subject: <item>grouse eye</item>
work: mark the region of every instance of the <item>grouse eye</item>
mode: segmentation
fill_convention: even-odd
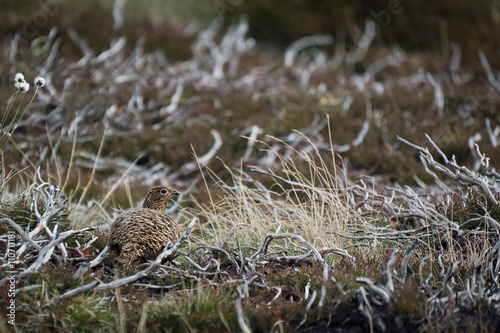
[[[162,189],[160,192],[163,194],[167,194],[169,192],[165,189]]]

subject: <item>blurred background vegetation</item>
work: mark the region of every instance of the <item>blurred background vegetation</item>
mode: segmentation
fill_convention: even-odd
[[[330,34],[336,43],[319,48],[329,57],[334,57],[340,44],[347,52],[355,50],[364,32],[367,19],[375,21],[376,35],[365,58],[351,67],[344,64],[335,70],[317,71],[311,78],[309,91],[298,86],[299,74],[283,71],[284,88],[275,101],[266,98],[254,99],[252,93],[239,88],[232,91],[222,83],[215,90],[186,87],[182,101],[189,105],[189,119],[215,117],[218,124],[195,122],[191,131],[186,131],[184,119],[178,125],[168,124],[168,131],[149,130],[130,134],[133,144],[124,146],[119,138],[109,138],[102,153],[134,160],[140,151],[146,152],[138,163],[154,165],[162,161],[174,170],[191,158],[191,143],[197,152],[207,151],[212,143],[206,140],[213,126],[221,133],[225,146],[217,153],[224,161],[238,165],[248,142],[238,137],[254,124],[260,126],[262,135],[286,136],[293,130],[309,126],[317,116],[330,115],[334,141],[342,144],[355,139],[366,117],[365,94],[354,87],[357,74],[362,74],[377,61],[400,49],[406,54],[403,63],[381,70],[374,79],[383,85],[391,81],[382,94],[370,91],[371,107],[381,115],[378,125],[373,122],[363,144],[342,155],[357,174],[382,174],[394,181],[413,184],[413,174],[429,180],[413,151],[400,145],[396,138],[398,134],[416,143],[425,143],[424,133],[428,133],[447,154],[456,156],[460,163],[473,164],[469,139],[478,132],[483,135],[481,150],[491,156],[498,149],[486,140],[485,120],[491,121],[493,129],[500,121],[498,113],[500,99],[498,92],[492,91],[478,53],[483,51],[492,69],[500,68],[500,0],[446,0],[435,2],[397,0],[353,1],[301,0],[282,1],[206,0],[161,1],[125,0],[125,24],[117,29],[113,27],[113,7],[116,1],[48,0],[22,3],[12,0],[3,0],[0,5],[0,48],[6,47],[19,31],[30,38],[20,40],[21,45],[48,34],[54,26],[60,41],[58,56],[73,62],[81,58],[81,51],[68,36],[67,28],[75,29],[96,54],[108,49],[111,41],[121,36],[127,36],[126,48],[131,52],[138,40],[144,41],[145,53],[161,49],[169,63],[190,60],[193,56],[192,46],[200,33],[216,19],[222,19],[226,28],[238,22],[242,16],[248,18],[250,36],[256,39],[256,46],[241,59],[239,77],[246,75],[253,69],[264,68],[279,72],[286,49],[295,41],[305,36]],[[100,111],[91,120],[98,121],[111,102],[108,96],[101,96],[91,78],[93,70],[80,75],[81,91],[63,107],[69,117],[93,100]],[[398,80],[424,71],[435,75],[443,89],[445,102],[443,119],[438,119],[434,105],[435,92],[430,84],[419,82],[418,91],[398,86]],[[453,52],[457,47],[462,51],[458,72],[464,79],[457,84],[450,71]],[[124,108],[133,91],[128,87],[112,96],[113,103]],[[35,76],[42,60],[18,53],[18,61],[24,60]],[[93,139],[79,148],[95,152],[101,141],[101,131],[94,128]],[[1,66],[0,73],[3,82],[8,82],[13,70],[10,66]],[[328,96],[320,96],[315,89],[322,84],[326,86]],[[342,111],[347,97],[352,99],[348,115]],[[145,102],[151,101],[152,111],[156,108],[154,97],[146,92]],[[63,144],[59,153],[69,155],[72,146]],[[65,81],[56,77],[52,80],[61,90]],[[151,129],[156,119],[146,119],[146,129]],[[156,103],[167,104],[172,96],[164,96]],[[161,149],[163,142],[169,142],[169,150]],[[223,35],[220,31],[215,38],[219,43]],[[47,105],[48,111],[58,105]],[[16,158],[6,152],[6,158]],[[14,71],[27,71],[24,67]],[[327,138],[325,128],[321,134]]]
[[[131,36],[146,36],[150,47],[170,48],[173,43],[170,39],[176,39],[178,33],[187,27],[200,29],[205,27],[215,18],[224,17],[226,23],[235,23],[241,15],[247,15],[250,25],[250,35],[272,47],[283,47],[304,36],[320,34],[331,34],[338,40],[353,44],[359,37],[366,18],[372,18],[378,23],[379,33],[376,39],[377,45],[398,46],[408,52],[442,52],[446,57],[450,51],[444,48],[452,41],[460,45],[466,61],[475,60],[479,49],[494,57],[490,60],[495,63],[499,60],[500,34],[500,0],[445,0],[437,2],[398,0],[294,0],[290,1],[278,0],[270,2],[263,0],[248,1],[240,0],[207,0],[163,1],[129,0],[125,2],[128,24],[122,29]],[[94,45],[103,47],[113,22],[109,14],[114,2],[110,0],[101,1],[93,0],[87,1],[45,0],[20,4],[13,0],[4,0],[0,5],[0,38],[5,38],[21,29],[26,23],[41,20],[38,14],[41,8],[48,8],[47,13],[54,10],[58,13],[49,18],[49,22],[39,29],[37,36],[47,34],[52,26],[61,27],[61,31],[70,26],[83,34]]]

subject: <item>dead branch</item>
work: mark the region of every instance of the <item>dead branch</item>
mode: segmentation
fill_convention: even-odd
[[[1,220],[0,218],[0,223],[7,223],[13,227],[18,233],[21,237],[21,238],[33,246],[36,250],[40,251],[41,249],[41,247],[28,236],[30,235],[26,235],[19,225],[17,225],[14,221],[9,218],[2,218]]]
[[[193,172],[199,170],[199,168],[204,166],[209,163],[209,161],[213,159],[217,152],[220,148],[222,146],[223,142],[219,133],[213,128],[210,132],[213,137],[215,141],[213,146],[207,153],[200,157],[194,162],[187,163],[180,167],[178,171],[174,172],[168,176],[168,180],[172,180],[181,177],[179,176],[184,176]]]
[[[491,201],[497,206],[500,205],[493,194],[487,179],[488,176],[480,176],[476,173],[463,166],[460,166],[456,163],[454,155],[450,161],[446,156],[428,135],[426,133],[426,137],[430,143],[443,159],[446,163],[442,164],[436,161],[435,161],[428,148],[424,148],[410,142],[398,136],[398,139],[404,143],[414,148],[419,151],[421,157],[426,160],[427,164],[432,168],[445,174],[447,177],[456,181],[463,185],[469,186],[474,185],[482,189]]]
[[[58,237],[53,239],[50,243],[44,246],[40,251],[37,258],[34,263],[30,265],[27,269],[17,275],[16,278],[19,279],[32,274],[36,272],[41,266],[45,262],[50,259],[50,255],[52,254],[54,247],[70,237],[87,231],[96,230],[93,226],[79,230],[72,230],[61,233]],[[0,280],[0,286],[4,285],[7,280],[7,276]]]
[[[28,237],[32,239],[36,236],[44,229],[49,236],[49,237],[53,239],[53,235],[47,227],[49,222],[55,221],[65,215],[65,213],[61,213],[65,208],[68,202],[64,197],[63,193],[59,194],[60,190],[50,183],[43,181],[40,171],[40,166],[37,170],[37,174],[40,184],[41,185],[31,184],[31,200],[32,198],[31,208],[37,217],[38,223],[34,229],[28,233]],[[35,192],[42,196],[45,204],[45,210],[42,215],[38,209],[38,203],[34,196]],[[27,249],[27,245],[24,244],[18,249],[17,254],[19,258]]]
[[[262,251],[266,255],[267,248],[272,240],[275,239],[291,238],[296,240],[307,247],[312,251],[315,256],[316,260],[322,264],[325,263],[321,255],[315,247],[301,237],[301,236],[288,233],[283,234],[266,234],[264,241],[256,252],[252,255],[250,259],[256,258]]]
[[[244,333],[251,333],[252,331],[250,327],[247,324],[244,318],[244,316],[242,308],[242,302],[243,294],[242,296],[241,286],[238,286],[236,289],[238,293],[235,304],[238,321],[238,323],[240,327]]]
[[[109,251],[109,249],[107,245],[96,258],[91,261],[92,262],[82,264],[72,277],[74,279],[78,279],[82,277],[88,270],[96,266],[101,263],[104,258],[105,258]]]

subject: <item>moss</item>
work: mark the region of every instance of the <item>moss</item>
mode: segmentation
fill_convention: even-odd
[[[418,322],[424,319],[426,315],[426,309],[424,305],[426,297],[420,286],[412,279],[411,281],[407,281],[404,287],[397,287],[394,299],[393,309],[401,318],[405,322]]]

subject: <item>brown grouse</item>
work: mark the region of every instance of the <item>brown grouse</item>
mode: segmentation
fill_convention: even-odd
[[[122,214],[116,218],[111,227],[109,238],[109,248],[119,253],[118,264],[130,264],[142,259],[155,259],[169,242],[171,247],[177,241],[180,236],[178,226],[175,220],[164,212],[167,204],[173,195],[180,194],[177,190],[164,186],[156,186],[149,191],[141,208],[128,212]]]

